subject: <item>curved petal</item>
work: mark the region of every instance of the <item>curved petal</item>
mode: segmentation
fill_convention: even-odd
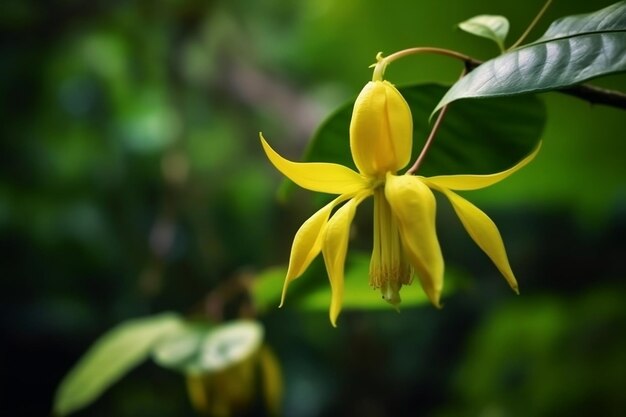
[[[497,173],[486,175],[445,175],[426,178],[427,181],[440,187],[455,190],[473,190],[488,187],[506,178],[526,165],[533,160],[538,153],[541,147],[541,141],[533,152],[510,169]]]
[[[324,230],[333,208],[338,204],[350,198],[352,195],[341,195],[319,210],[303,223],[297,232],[294,238],[291,251],[288,270],[283,288],[280,307],[283,305],[285,298],[288,286],[291,282],[301,276],[315,258],[320,253],[322,246]]]
[[[440,191],[445,194],[450,201],[456,213],[460,219],[467,232],[479,247],[483,250],[496,266],[505,278],[513,290],[518,294],[518,285],[510,266],[502,238],[496,225],[487,215],[471,203],[454,192],[440,188],[436,188]]]
[[[372,193],[368,191],[358,195],[339,208],[326,225],[324,240],[322,251],[331,287],[331,303],[329,312],[331,324],[336,328],[336,321],[341,309],[344,289],[344,265],[347,252],[350,228],[351,223],[354,217],[358,204]]]
[[[355,193],[367,187],[369,183],[369,180],[356,172],[342,165],[330,163],[299,163],[290,161],[282,157],[272,149],[260,133],[260,139],[264,150],[267,156],[274,166],[283,174],[295,183],[304,188],[314,191],[335,194],[346,194]]]
[[[435,306],[439,307],[440,296],[443,286],[444,263],[435,228],[436,203],[433,193],[422,181],[419,177],[408,175],[395,176],[388,173],[385,186],[385,196],[397,221],[403,246],[411,264],[416,272],[423,288],[430,300]]]

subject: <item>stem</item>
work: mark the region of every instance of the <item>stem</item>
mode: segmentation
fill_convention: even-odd
[[[421,151],[418,157],[415,162],[406,172],[406,174],[411,175],[417,171],[421,165],[428,151],[431,146],[443,120],[448,109],[448,105],[445,105],[440,111],[437,118]],[[461,73],[459,79],[464,77],[469,71],[467,68],[467,61],[466,66]]]
[[[480,65],[479,61],[467,55],[455,51],[442,48],[432,47],[416,47],[398,51],[384,58],[380,52],[376,57],[377,61],[372,78],[373,81],[380,81],[383,79],[385,70],[388,64],[396,60],[406,56],[415,54],[426,53],[442,55],[454,58],[464,62],[466,65],[471,65],[475,66]]]
[[[525,31],[520,37],[508,50],[512,50],[521,44],[533,29],[544,14],[552,2],[552,0],[547,0],[543,7],[538,13],[530,24]]]
[[[423,147],[418,157],[413,165],[407,170],[405,174],[410,175],[414,174],[418,170],[436,135],[448,109],[448,105],[446,105],[440,111],[437,118]]]
[[[553,91],[579,98],[592,104],[600,104],[617,108],[626,109],[626,94],[622,92],[598,87],[586,84],[582,84],[561,90],[555,90]]]

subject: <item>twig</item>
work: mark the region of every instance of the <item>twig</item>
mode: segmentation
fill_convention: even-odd
[[[377,62],[369,67],[374,67],[372,81],[381,81],[384,77],[385,70],[388,64],[396,60],[410,55],[427,53],[428,54],[436,54],[451,57],[466,63],[474,63],[479,62],[469,56],[452,50],[435,47],[417,47],[413,48],[410,48],[396,52],[384,58],[381,51],[376,55]]]
[[[429,149],[437,133],[446,113],[448,109],[448,105],[446,105],[440,111],[437,118],[423,147],[418,157],[415,162],[406,172],[407,175],[411,175],[415,173],[419,168]]]
[[[439,113],[437,118],[421,151],[418,157],[412,166],[408,169],[406,173],[411,175],[417,172],[423,161],[433,141],[439,130],[441,123],[442,123],[449,106],[445,104]],[[459,78],[463,78],[467,74],[468,70],[466,66],[461,73]]]
[[[593,104],[597,104],[609,106],[617,108],[626,109],[626,93],[608,89],[601,88],[586,84],[582,84],[560,89],[550,90],[563,94],[579,98]],[[377,57],[377,63],[372,66],[375,66],[373,80],[382,79],[387,65],[394,60],[401,58],[408,55],[419,53],[429,53],[449,56],[465,63],[466,74],[484,63],[467,55],[453,51],[440,48],[430,47],[419,47],[404,50],[397,52],[386,57],[379,53]]]
[[[524,41],[531,31],[536,25],[544,14],[550,5],[553,0],[547,0],[544,5],[524,32],[520,37],[513,45],[508,48],[508,50],[512,50],[518,46]]]
[[[626,109],[626,94],[620,91],[610,90],[586,84],[583,84],[556,91],[561,93],[579,98],[593,104],[600,104],[617,108]]]

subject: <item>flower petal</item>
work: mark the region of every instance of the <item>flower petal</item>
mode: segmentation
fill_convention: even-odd
[[[297,232],[294,238],[291,251],[288,270],[283,288],[280,306],[282,306],[284,302],[288,286],[291,282],[301,276],[315,258],[320,253],[322,246],[324,231],[326,225],[333,208],[338,204],[350,198],[352,195],[341,195],[319,210],[303,223]]]
[[[422,181],[419,177],[408,175],[395,176],[388,173],[386,180],[385,189],[385,196],[390,205],[398,225],[402,242],[410,263],[416,272],[423,288],[432,303],[439,308],[440,295],[443,287],[444,261],[437,238],[435,225],[436,203],[433,193]]]
[[[387,81],[373,81],[366,84],[355,101],[350,126],[350,143],[353,160],[361,173],[371,176],[383,175],[388,171],[395,172],[407,165],[411,156],[413,127],[411,111],[406,101],[397,89]]]
[[[331,324],[336,328],[336,321],[341,309],[344,287],[344,265],[347,252],[350,228],[351,223],[354,217],[358,204],[371,194],[369,190],[358,195],[339,208],[326,225],[324,240],[322,251],[331,287],[331,303],[329,312]]]
[[[497,173],[486,175],[447,175],[430,177],[425,179],[429,182],[443,188],[455,190],[473,190],[488,187],[504,179],[526,165],[533,160],[538,153],[541,147],[541,141],[533,152],[510,169]]]
[[[471,203],[454,192],[441,188],[437,187],[437,189],[445,194],[452,204],[455,211],[468,233],[475,242],[488,256],[506,279],[513,290],[518,294],[518,285],[510,266],[502,238],[495,223],[483,212]]]
[[[261,142],[267,156],[275,167],[283,174],[295,183],[304,188],[315,191],[333,194],[346,194],[355,193],[367,187],[369,182],[368,179],[354,171],[342,165],[330,163],[299,163],[290,161],[282,157],[272,149],[260,133]]]

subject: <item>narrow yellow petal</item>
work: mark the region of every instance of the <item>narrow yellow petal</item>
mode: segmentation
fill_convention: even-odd
[[[444,264],[443,258],[437,237],[435,224],[436,202],[433,193],[422,181],[419,177],[407,175],[395,176],[388,173],[385,185],[385,196],[390,206],[398,225],[403,246],[407,256],[416,273],[425,292],[433,304],[438,307],[443,284]]]
[[[358,195],[339,208],[326,225],[324,240],[322,247],[322,251],[331,287],[331,302],[329,314],[331,323],[336,328],[336,321],[341,309],[344,289],[344,265],[347,252],[350,230],[350,226],[355,214],[357,206],[364,199],[372,193],[368,191]]]
[[[509,263],[504,244],[498,229],[494,222],[483,212],[471,203],[454,192],[441,188],[437,187],[437,189],[445,194],[452,204],[455,211],[468,233],[478,246],[483,250],[496,266],[508,282],[511,288],[518,293],[518,285]]]
[[[355,193],[367,187],[369,182],[366,178],[354,171],[342,165],[330,163],[299,163],[290,161],[282,157],[272,149],[260,133],[261,143],[267,156],[274,166],[283,174],[295,183],[304,188],[315,191],[333,194],[346,194]]]
[[[533,160],[538,153],[541,147],[541,141],[533,152],[510,169],[497,173],[486,175],[450,175],[436,176],[427,178],[428,182],[447,189],[458,190],[473,190],[488,187],[506,178],[510,175],[522,168]]]
[[[291,282],[301,276],[311,263],[321,251],[323,239],[324,229],[332,210],[335,206],[351,197],[351,195],[341,195],[319,210],[303,223],[297,232],[294,238],[291,251],[288,270],[283,288],[280,306],[282,306],[284,302],[288,286]]]
[[[384,175],[388,171],[395,172],[408,164],[411,154],[413,129],[411,112],[407,103],[400,93],[393,85],[386,81],[371,81],[363,88],[355,102],[350,125],[350,143],[353,159],[359,171],[364,174],[370,176]]]

